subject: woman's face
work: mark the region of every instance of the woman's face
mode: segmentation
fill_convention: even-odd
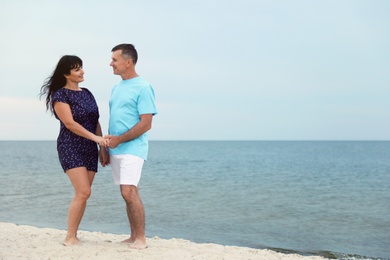
[[[65,79],[66,77],[67,81],[69,81],[73,83],[79,83],[84,81],[84,76],[83,78],[84,72],[84,71],[82,67],[77,67],[75,68],[70,70],[70,74],[69,75],[65,75]]]

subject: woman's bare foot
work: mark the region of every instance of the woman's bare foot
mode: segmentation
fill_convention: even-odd
[[[146,241],[145,239],[141,240],[142,239],[139,239],[135,240],[133,244],[129,246],[129,248],[134,249],[143,250],[141,249],[146,249],[147,247]]]
[[[80,240],[76,237],[72,237],[70,238],[66,238],[64,242],[63,243],[64,246],[73,246],[78,245],[80,244]]]

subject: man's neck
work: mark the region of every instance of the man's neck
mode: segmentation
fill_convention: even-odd
[[[122,79],[125,80],[131,79],[140,76],[135,72],[132,72],[128,73],[121,75]]]

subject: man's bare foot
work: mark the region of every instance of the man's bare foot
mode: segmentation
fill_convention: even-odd
[[[76,238],[74,237],[70,237],[72,238],[66,238],[64,242],[63,243],[64,246],[73,246],[78,245],[80,244],[80,240],[76,237]]]
[[[129,248],[134,249],[143,250],[141,249],[146,249],[147,247],[146,240],[136,239],[138,240],[135,240],[133,244],[129,246]]]
[[[121,242],[121,243],[132,244],[135,242],[135,239],[130,237],[131,238],[126,239],[122,241]]]

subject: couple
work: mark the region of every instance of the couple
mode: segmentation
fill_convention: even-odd
[[[59,61],[53,73],[42,86],[40,96],[46,96],[46,108],[50,110],[60,122],[60,131],[57,141],[59,160],[64,171],[68,176],[74,188],[75,193],[68,210],[68,229],[64,244],[68,246],[78,244],[77,231],[86,207],[86,203],[91,193],[91,186],[98,168],[98,160],[99,156],[102,167],[111,164],[113,178],[116,185],[120,185],[120,190],[126,204],[126,208],[131,230],[130,237],[123,242],[129,243],[131,248],[138,249],[146,249],[145,222],[144,208],[138,190],[138,186],[144,161],[147,159],[148,147],[147,131],[151,128],[153,115],[157,114],[154,98],[154,91],[150,84],[136,73],[135,67],[138,57],[137,51],[132,44],[119,44],[112,49],[112,60],[110,64],[113,68],[114,74],[121,76],[122,80],[112,88],[110,102],[109,135],[103,137],[99,119],[99,113],[97,104],[91,92],[86,88],[79,87],[79,83],[84,81],[84,73],[82,61],[78,56],[65,55]]]

